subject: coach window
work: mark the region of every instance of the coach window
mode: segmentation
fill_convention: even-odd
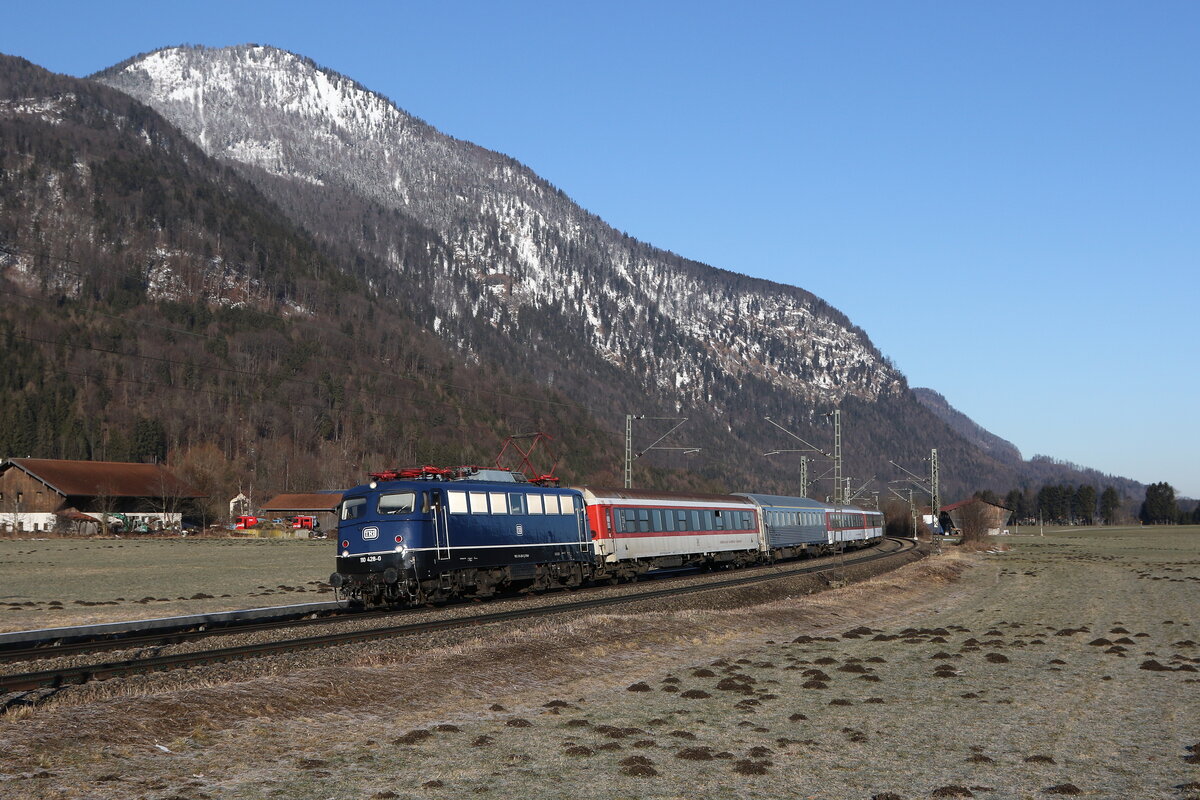
[[[718,509],[713,512],[714,520],[714,526],[715,530],[724,530],[725,528],[722,511]]]
[[[701,511],[701,521],[703,525],[703,530],[708,531],[713,531],[713,512],[710,510]]]
[[[415,493],[411,492],[388,494],[380,495],[378,499],[377,513],[385,515],[413,513],[415,505]]]
[[[652,515],[652,523],[651,527],[654,532],[662,532],[664,528],[662,516],[662,511],[659,509],[653,509],[651,513]]]
[[[663,511],[663,515],[664,530],[668,532],[672,532],[676,530],[675,525],[675,512],[669,509]]]
[[[340,520],[349,520],[361,517],[365,509],[366,502],[366,498],[354,498],[343,501],[341,513]]]
[[[643,533],[650,532],[650,517],[648,509],[638,509],[638,531]]]

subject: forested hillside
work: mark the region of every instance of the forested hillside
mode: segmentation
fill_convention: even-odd
[[[232,489],[269,491],[343,486],[360,481],[366,469],[417,461],[478,462],[494,455],[503,436],[540,428],[572,431],[564,473],[573,476],[601,469],[597,454],[616,453],[617,445],[598,432],[588,413],[552,389],[523,382],[519,360],[500,370],[488,363],[465,364],[411,320],[428,317],[428,307],[396,277],[345,251],[330,257],[243,178],[207,157],[153,111],[120,92],[86,81],[54,76],[20,59],[0,60],[0,225],[3,361],[0,377],[0,454],[116,460],[170,459],[223,497]],[[439,258],[437,238],[413,225],[407,236],[416,257]],[[401,298],[380,303],[373,294]]]

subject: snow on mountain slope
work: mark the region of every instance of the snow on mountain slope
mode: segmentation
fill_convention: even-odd
[[[645,384],[686,400],[722,404],[730,399],[711,396],[715,375],[739,380],[751,374],[789,393],[832,403],[849,393],[868,400],[902,389],[903,379],[845,317],[805,291],[712,268],[647,246],[620,234],[513,159],[442,134],[356,82],[294,54],[268,47],[248,45],[222,49],[171,48],[140,56],[93,76],[154,106],[211,155],[310,186],[338,187],[412,217],[439,233],[455,253],[437,298],[440,333],[454,341],[453,321],[476,317],[519,339],[522,308],[559,315],[604,360],[643,377]],[[391,254],[391,265],[402,272],[407,268],[401,255]],[[312,229],[319,220],[300,220]]]

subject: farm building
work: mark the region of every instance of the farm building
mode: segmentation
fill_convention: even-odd
[[[181,522],[183,507],[189,501],[203,496],[162,465],[133,463],[18,458],[0,462],[0,531],[52,531],[93,533],[109,524],[130,530],[140,525],[178,527]]]
[[[972,498],[942,507],[942,512],[949,515],[955,528],[964,531],[970,528],[979,528],[988,535],[997,535],[1005,528],[1012,511],[1007,508],[987,502],[978,498]]]
[[[318,522],[321,530],[330,531],[337,529],[337,508],[344,494],[339,491],[322,492],[301,494],[280,494],[273,498],[262,506],[261,510],[264,516],[290,518],[301,516],[312,516]]]

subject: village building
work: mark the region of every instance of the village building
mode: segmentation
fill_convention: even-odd
[[[18,458],[0,462],[0,530],[11,532],[57,531],[88,534],[113,527],[129,531],[144,525],[151,529],[180,527],[183,513],[189,502],[204,496],[161,464]]]
[[[978,498],[972,498],[942,507],[942,513],[949,515],[956,530],[965,531],[971,527],[979,528],[987,535],[998,535],[1004,532],[1012,511],[1005,507],[990,503]]]
[[[336,530],[337,522],[337,509],[343,498],[343,491],[326,491],[324,492],[277,495],[261,507],[262,515],[267,518],[282,518],[290,521],[297,517],[311,517],[315,522],[314,529],[327,532]]]

